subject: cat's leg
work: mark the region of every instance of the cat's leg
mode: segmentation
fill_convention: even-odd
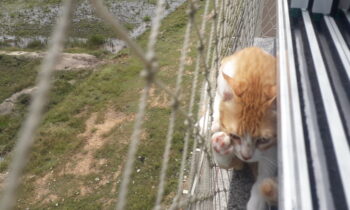
[[[264,197],[266,201],[270,204],[277,204],[278,198],[278,186],[277,182],[276,177],[272,177],[274,178],[265,178],[262,182],[260,186],[260,189],[261,193]]]
[[[217,89],[215,95],[213,107],[213,121],[211,129],[212,132],[216,132],[220,130],[220,103],[223,101],[229,101],[233,99],[233,94],[232,90],[230,86],[224,78],[222,72],[222,68],[224,67],[221,67],[220,72],[217,79]]]
[[[247,204],[247,210],[265,210],[267,206],[264,196],[261,193],[259,189],[260,183],[261,185],[261,179],[260,181],[256,181],[253,186],[251,190],[251,192],[249,200]]]
[[[221,97],[217,92],[215,95],[213,106],[213,121],[212,123],[211,130],[214,134],[214,132],[218,132],[220,129],[220,107]]]
[[[234,145],[231,141],[229,136],[226,133],[222,132],[218,132],[214,133],[211,140],[211,144],[213,149],[213,155],[216,162],[219,167],[227,169],[231,168],[240,169],[243,167],[243,162],[236,157],[234,151]]]
[[[248,202],[247,206],[247,210],[265,210],[267,206],[267,204],[272,205],[273,205],[277,204],[278,194],[278,187],[276,182],[274,178],[266,178],[262,180],[261,179],[256,181],[253,186],[251,192],[251,196]]]
[[[218,132],[220,129],[220,108],[221,96],[216,92],[213,105],[213,117],[211,127],[210,129],[212,133]],[[207,109],[196,125],[199,129],[199,133],[203,136],[205,135],[208,130],[209,129],[205,126],[209,124],[210,123],[208,123],[210,119],[210,111]]]
[[[247,206],[247,210],[265,210],[267,203],[267,201],[269,201],[262,190],[261,187],[270,187],[271,182],[267,180],[270,179],[268,178],[275,177],[277,170],[277,146],[274,146],[264,151],[263,151],[259,161],[258,162],[258,174],[257,179],[252,188],[251,192],[251,196],[248,202]],[[269,192],[274,189],[275,186],[271,186],[274,188],[267,189],[269,188],[264,188]]]

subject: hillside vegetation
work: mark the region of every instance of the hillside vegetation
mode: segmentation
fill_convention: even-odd
[[[0,7],[0,35],[11,35],[27,37],[40,36],[49,36],[56,21],[57,16],[60,12],[62,4],[62,0],[13,0],[2,0]],[[69,34],[74,37],[88,38],[93,35],[97,35],[102,34],[106,37],[114,37],[114,35],[110,28],[97,18],[94,13],[88,0],[77,0],[73,18],[72,29]],[[120,14],[119,8],[122,9],[124,5],[130,7],[125,10],[130,10],[143,9],[135,7],[132,0],[109,0],[105,3],[115,6],[111,8],[111,12],[115,14],[124,24],[129,29],[135,28],[137,22],[137,18],[141,19],[144,14],[140,12],[137,16],[132,17],[127,14],[132,12],[124,11],[127,13]],[[134,18],[133,21],[130,20]]]
[[[106,54],[101,54],[99,58],[108,61],[93,70],[65,71],[56,72],[49,105],[38,133],[32,153],[21,188],[17,209],[114,209],[128,146],[140,95],[144,84],[139,75],[144,66],[131,55],[128,49],[124,49],[116,55]],[[152,209],[155,200],[170,111],[169,106],[170,98],[161,90],[153,86],[150,93],[149,105],[145,120],[144,127],[135,166],[135,172],[132,176],[128,197],[127,209]],[[185,3],[163,21],[156,49],[160,67],[160,71],[157,76],[168,84],[170,88],[174,87],[187,18],[186,9],[188,5]],[[0,135],[1,150],[6,156],[0,167],[5,175],[10,158],[16,131],[25,114],[29,96],[16,103],[16,108],[13,113],[5,116],[0,116],[0,129],[5,133]],[[185,127],[183,117],[178,115],[171,154],[165,191],[164,205],[169,204],[175,194],[179,172]],[[3,93],[0,97],[5,98],[19,89],[33,85],[33,80],[39,60],[33,59],[26,59],[18,61],[13,61],[14,57],[1,56],[0,63],[8,62],[10,67],[12,62],[29,70],[22,79],[20,75],[16,83],[17,87],[6,88],[7,93]],[[194,30],[193,31],[183,84],[183,90],[190,90],[197,40]],[[150,32],[146,32],[136,41],[145,48]],[[184,91],[182,98],[184,102],[181,106],[187,107],[186,102],[189,96],[189,91]],[[9,77],[8,81],[14,80],[9,74],[3,73]],[[196,16],[198,22],[202,7]],[[1,88],[7,86],[1,79]]]

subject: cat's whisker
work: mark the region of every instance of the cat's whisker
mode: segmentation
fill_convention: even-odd
[[[264,156],[260,157],[264,160],[265,160],[271,164],[271,165],[276,166],[277,166],[277,162],[270,159]]]

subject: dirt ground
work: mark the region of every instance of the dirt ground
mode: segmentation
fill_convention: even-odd
[[[92,55],[81,53],[62,53],[61,57],[58,63],[55,67],[55,70],[68,70],[89,69],[94,68],[98,65],[102,63],[102,61],[94,56]],[[23,56],[33,58],[42,58],[47,54],[44,52],[36,52],[14,51],[10,52],[6,51],[0,51],[0,54],[2,54],[14,56]]]

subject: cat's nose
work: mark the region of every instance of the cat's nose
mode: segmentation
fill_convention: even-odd
[[[251,156],[244,156],[242,153],[241,155],[244,160],[248,160],[251,159]]]

